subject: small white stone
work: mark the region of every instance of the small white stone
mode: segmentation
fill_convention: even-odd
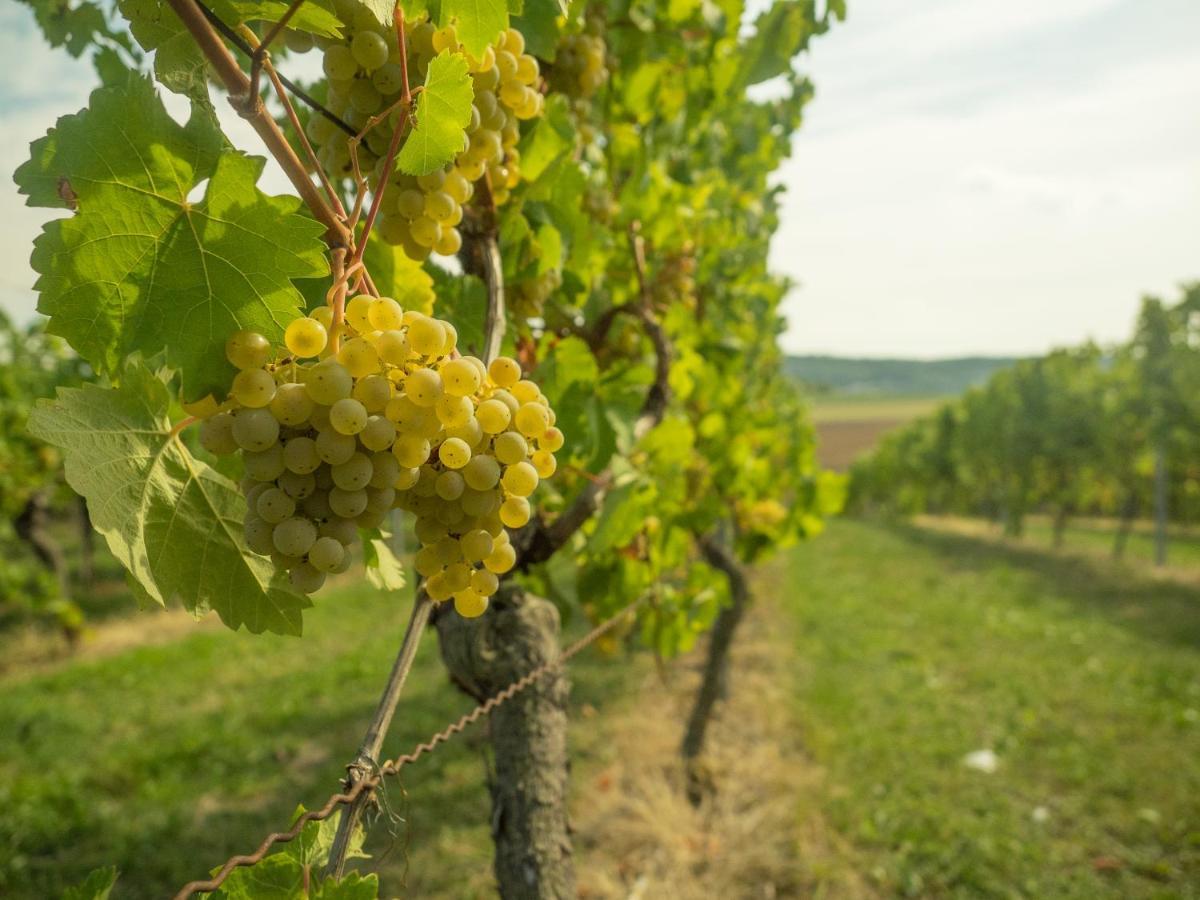
[[[1037,806],[1032,811],[1031,816],[1034,822],[1039,823],[1044,823],[1048,821],[1050,817],[1050,813],[1046,806]]]
[[[980,749],[967,754],[963,758],[962,763],[969,768],[987,774],[992,774],[998,769],[999,759],[991,749]]]

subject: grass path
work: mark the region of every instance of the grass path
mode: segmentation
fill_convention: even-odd
[[[797,615],[796,696],[809,754],[827,773],[821,799],[831,822],[862,851],[864,871],[883,894],[979,897],[1182,897],[1200,894],[1200,590],[1186,585],[1161,581],[1093,559],[1060,556],[1027,546],[1008,547],[955,534],[844,521],[790,557]],[[997,763],[991,774],[964,765],[968,753],[990,751]]]

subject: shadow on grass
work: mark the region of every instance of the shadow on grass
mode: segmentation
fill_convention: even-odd
[[[999,542],[994,540],[939,531],[904,522],[867,522],[872,526],[886,528],[899,534],[907,540],[944,558],[947,569],[980,572],[1002,567],[1020,569],[1051,584],[1053,594],[1071,603],[1081,614],[1101,616],[1151,639],[1200,649],[1200,587],[1150,576],[1129,565],[1103,559],[1065,555],[1048,548]]]

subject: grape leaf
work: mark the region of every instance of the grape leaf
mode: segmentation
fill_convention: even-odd
[[[352,872],[340,879],[325,878],[311,895],[312,900],[376,900],[379,892],[378,876],[373,873],[365,876],[357,872]]]
[[[236,485],[190,454],[185,445],[172,435],[168,413],[172,397],[165,383],[139,364],[126,370],[119,389],[86,384],[81,388],[60,388],[56,399],[39,401],[30,417],[29,432],[64,451],[66,481],[86,499],[92,522],[142,592],[161,605],[176,597],[197,616],[214,609],[229,628],[300,635],[301,613],[311,602],[282,583],[268,560],[248,552],[240,529],[245,506]]]
[[[49,222],[35,243],[32,266],[38,272],[39,310],[50,316],[48,330],[63,337],[100,372],[115,374],[121,361],[137,350],[149,355],[165,348],[168,363],[181,371],[185,399],[224,392],[234,372],[222,353],[227,336],[238,329],[252,329],[279,343],[284,324],[298,313],[303,299],[290,280],[327,274],[321,225],[299,212],[298,198],[266,196],[255,187],[264,161],[223,149],[220,136],[202,113],[181,127],[169,117],[148,81],[138,77],[122,88],[103,88],[93,93],[88,110],[60,119],[46,137],[34,143],[32,157],[14,176],[31,205],[63,205],[61,185],[68,184],[77,210],[73,217]],[[203,200],[194,203],[188,196],[207,179]]]
[[[397,164],[403,172],[414,175],[424,175],[441,168],[463,150],[465,129],[470,121],[474,94],[466,59],[462,54],[453,54],[444,50],[430,62],[424,87],[419,96],[414,125],[398,156]]]
[[[526,52],[549,62],[555,61],[559,34],[559,19],[567,14],[566,5],[562,0],[526,0],[520,10],[510,9],[512,16],[511,25],[523,34],[526,41]]]
[[[508,26],[508,7],[505,0],[441,0],[439,24],[445,26],[453,21],[458,39],[472,56],[480,58],[488,45],[494,43]]]
[[[228,24],[257,21],[275,23],[281,19],[291,4],[282,0],[224,0],[213,5],[215,12]],[[342,25],[335,13],[330,0],[305,0],[287,23],[289,29],[303,31],[322,36],[337,37],[341,35]],[[394,7],[394,2],[389,3],[384,0],[380,4],[368,3],[373,12],[376,5]],[[379,20],[387,25],[392,20],[390,7],[387,12],[388,18]]]
[[[388,26],[392,24],[395,9],[397,5],[397,0],[360,0],[362,6],[366,7],[382,25]],[[416,2],[412,0],[401,0],[400,5],[406,18],[412,20],[420,17],[426,11],[426,6],[423,0]]]
[[[406,582],[403,566],[393,553],[384,537],[372,537],[363,541],[364,560],[365,572],[368,579],[374,586],[382,590],[394,591],[403,588]]]
[[[107,867],[93,870],[82,883],[68,887],[62,895],[62,900],[108,900],[117,878],[117,871],[115,867]]]
[[[208,103],[207,63],[197,44],[166,0],[118,0],[118,8],[129,22],[132,35],[144,50],[154,52],[154,73],[159,82],[172,91],[202,102]]]

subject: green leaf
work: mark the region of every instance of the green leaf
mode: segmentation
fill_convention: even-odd
[[[414,125],[398,156],[397,164],[403,172],[414,175],[424,175],[441,168],[463,150],[465,130],[470,121],[474,93],[465,56],[445,50],[430,62],[424,87],[419,96]]]
[[[387,541],[381,537],[375,537],[363,541],[364,561],[366,576],[373,585],[382,590],[395,591],[404,587],[406,580],[403,566],[393,553]]]
[[[117,879],[117,871],[115,867],[107,867],[93,870],[83,883],[66,888],[62,896],[62,900],[107,900]]]
[[[311,895],[312,900],[377,900],[379,893],[378,876],[373,873],[365,876],[358,872],[351,872],[340,880],[325,878]]]
[[[224,0],[220,3],[212,4],[225,23],[262,22],[276,23],[281,19],[291,4],[282,0]],[[306,0],[288,22],[288,28],[323,36],[338,37],[342,32],[342,23],[333,10],[331,0]],[[386,19],[380,19],[385,25],[391,22],[391,12],[389,8]],[[232,14],[222,14],[225,8]],[[374,10],[375,4],[367,3]]]
[[[486,286],[481,279],[473,275],[454,276],[439,269],[433,269],[437,298],[435,309],[436,315],[454,325],[458,333],[458,346],[461,352],[481,357],[482,353],[484,324],[487,301]]]
[[[302,298],[290,279],[322,276],[328,271],[318,222],[299,213],[298,198],[266,196],[256,186],[264,160],[221,149],[221,138],[201,114],[182,127],[169,117],[148,80],[136,79],[124,88],[104,88],[93,93],[88,110],[60,119],[54,129],[33,145],[33,156],[14,176],[31,205],[61,205],[59,184],[68,184],[78,204],[75,216],[47,223],[36,243],[31,265],[38,272],[39,310],[50,316],[49,331],[63,337],[100,372],[114,375],[123,360],[135,351],[150,354],[165,349],[168,362],[180,370],[186,399],[214,392],[222,396],[233,374],[222,349],[231,332],[250,328],[280,343],[284,325],[301,310]],[[192,202],[188,195],[207,179],[203,200]]]
[[[510,11],[512,15],[511,26],[521,32],[526,42],[526,52],[550,62],[555,60],[560,32],[560,23],[567,14],[566,4],[561,0],[525,0],[522,10],[513,10],[510,3]]]
[[[220,900],[303,900],[304,869],[294,858],[282,853],[269,855],[256,865],[234,869],[214,897]]]
[[[197,616],[214,609],[229,628],[299,635],[301,631],[301,611],[311,603],[285,585],[268,560],[247,551],[240,526],[246,507],[236,485],[190,454],[185,445],[172,434],[168,414],[171,398],[167,386],[140,364],[125,371],[120,388],[103,388],[93,385],[59,390],[56,400],[40,400],[30,417],[29,432],[64,451],[66,481],[87,500],[92,521],[142,593],[161,605],[176,597]]]
[[[537,182],[554,162],[575,149],[575,129],[569,107],[569,100],[563,95],[556,93],[551,95],[546,104],[544,114],[523,137],[519,145],[522,178],[531,182]]]
[[[459,40],[473,57],[480,58],[488,45],[494,43],[508,26],[508,7],[505,0],[442,0],[439,24],[444,26],[453,22]]]
[[[147,51],[154,51],[154,73],[159,82],[173,92],[182,94],[203,103],[208,104],[207,63],[197,44],[166,0],[118,0],[118,9],[130,22],[130,31],[141,47]]]
[[[392,24],[395,9],[397,5],[396,0],[359,0],[362,6],[370,10],[380,24],[387,26]],[[412,2],[408,0],[402,0],[400,5],[407,19],[416,19],[425,13],[427,7],[425,1]]]
[[[743,84],[752,85],[791,71],[791,59],[804,49],[816,31],[811,5],[787,0],[776,0],[773,6],[756,19],[754,33],[745,43],[740,53]]]
[[[328,861],[330,852],[340,820],[342,812],[338,811],[325,820],[311,820],[306,822],[296,840],[284,846],[283,852],[295,859],[299,864],[315,867],[324,867]],[[359,824],[355,829],[346,853],[346,859],[370,858],[361,850],[366,830]],[[293,824],[306,811],[304,805],[299,805],[291,820]]]
[[[587,343],[582,339],[573,336],[558,340],[554,340],[536,371],[536,380],[553,408],[557,407],[563,396],[572,385],[579,382],[594,386],[599,377],[598,364]]]

